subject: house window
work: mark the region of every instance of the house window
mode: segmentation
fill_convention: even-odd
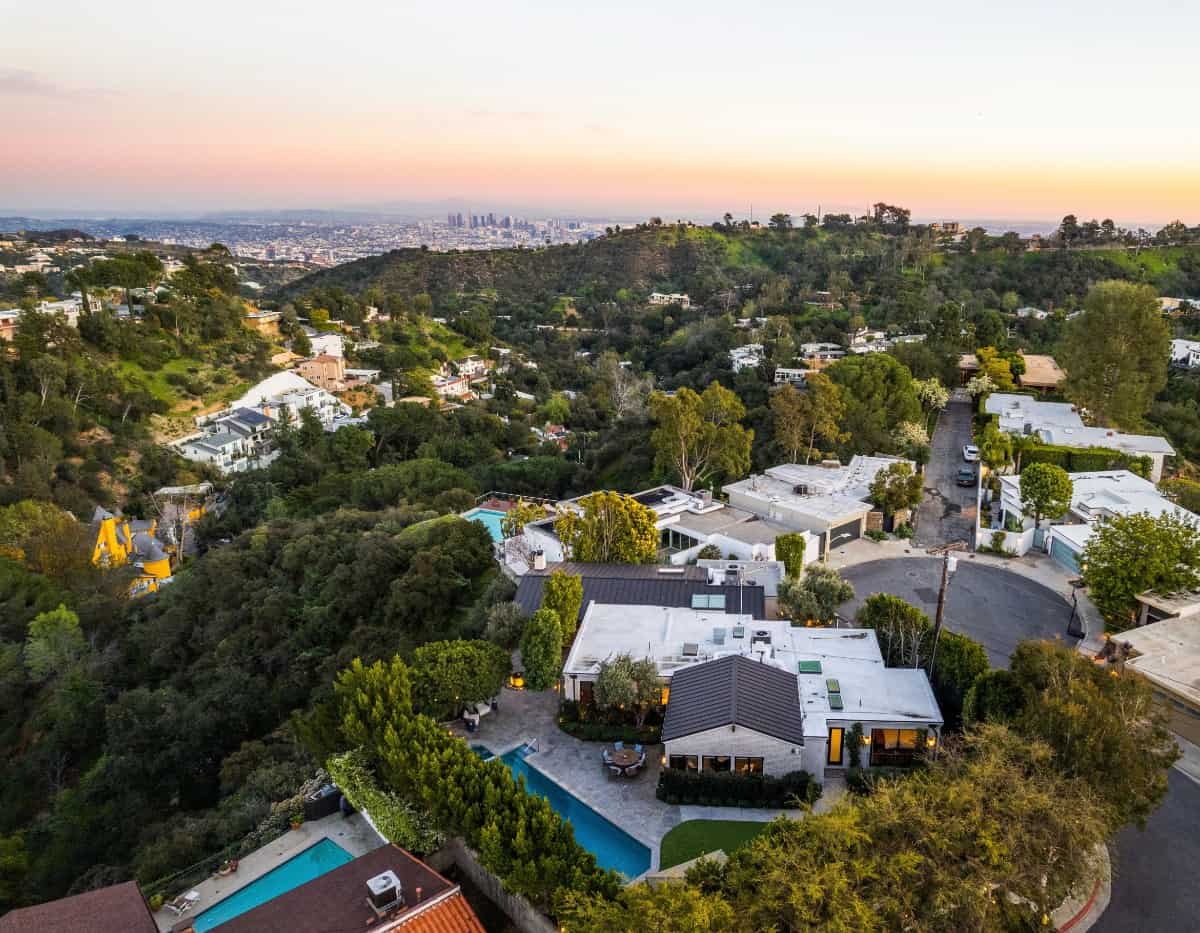
[[[731,770],[732,760],[730,756],[720,755],[722,756],[702,756],[703,770],[715,772],[728,772]]]
[[[827,761],[827,765],[841,765],[843,759],[844,729],[841,727],[831,727],[829,731]]]
[[[734,764],[734,770],[740,774],[763,774],[763,757],[736,757]]]
[[[698,771],[698,757],[694,755],[671,755],[669,758],[669,767],[673,769],[691,771]]]
[[[670,688],[669,684],[664,684],[660,690],[660,705],[665,706],[669,703]]]
[[[873,729],[871,733],[871,748],[870,765],[903,766],[911,764],[917,755],[918,733],[917,729]]]

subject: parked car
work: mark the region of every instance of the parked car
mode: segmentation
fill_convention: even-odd
[[[958,469],[956,477],[956,484],[960,486],[967,487],[974,486],[976,482],[976,471],[971,468],[965,467]]]
[[[977,446],[973,445],[967,445],[963,447],[963,460],[967,462],[977,462],[979,459],[979,450]]]

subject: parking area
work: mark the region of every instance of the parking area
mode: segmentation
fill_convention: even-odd
[[[965,464],[962,454],[963,447],[972,442],[972,408],[969,398],[955,394],[941,414],[931,440],[931,456],[924,473],[924,497],[919,508],[914,543],[922,547],[934,547],[957,541],[973,542],[975,524],[976,486],[960,487],[956,482],[958,471],[964,467],[978,468],[978,464]]]

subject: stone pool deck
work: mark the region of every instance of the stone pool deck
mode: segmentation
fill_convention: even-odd
[[[611,777],[600,761],[603,743],[581,741],[561,731],[557,723],[559,694],[553,691],[538,692],[503,690],[498,710],[482,718],[477,732],[468,733],[457,723],[452,730],[471,744],[482,744],[498,755],[536,739],[538,749],[526,759],[533,766],[651,850],[651,872],[659,867],[661,839],[677,824],[692,819],[743,820],[765,822],[780,816],[800,818],[804,811],[668,805],[655,797],[663,746],[647,745],[647,765],[643,772],[634,778]],[[823,796],[816,809],[823,810],[831,804]],[[837,788],[831,788],[831,800],[839,796]]]
[[[190,920],[320,840],[328,838],[355,858],[382,846],[384,842],[358,813],[348,817],[334,814],[322,819],[304,823],[297,830],[290,830],[269,844],[240,859],[237,872],[226,876],[214,876],[189,888],[175,892],[171,896],[195,889],[201,897],[194,907],[181,917],[163,907],[153,916],[161,933],[177,928],[185,930]]]

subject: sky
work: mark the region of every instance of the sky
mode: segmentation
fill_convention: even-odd
[[[1009,2],[992,4],[935,0],[658,2],[338,0],[210,0],[198,5],[132,0],[64,4],[0,1],[0,212],[69,210],[131,214],[362,206],[459,198],[482,205],[520,204],[604,216],[692,217],[841,210],[861,213],[878,200],[909,207],[917,219],[1109,217],[1127,225],[1200,220],[1200,120],[1196,116],[1200,4],[1189,0]]]

